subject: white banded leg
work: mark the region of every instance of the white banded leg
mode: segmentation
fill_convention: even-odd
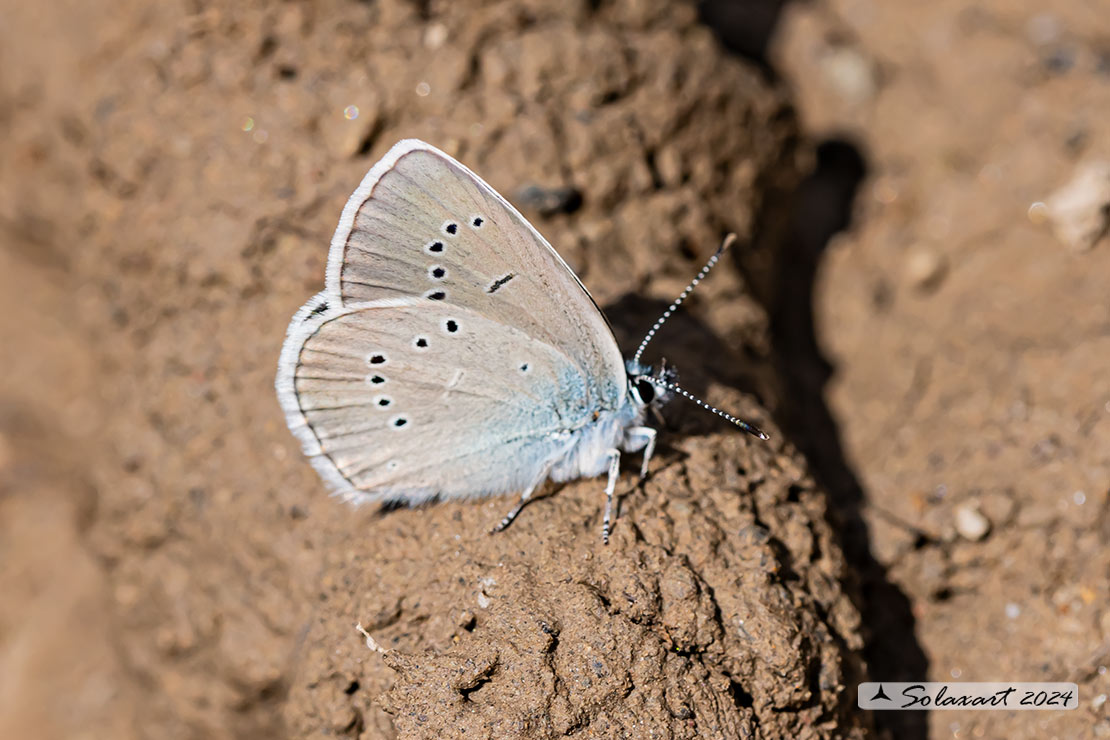
[[[619,477],[620,450],[613,448],[607,451],[610,461],[607,484],[605,491],[607,499],[603,522],[603,544],[608,544],[610,531],[610,525],[614,492],[616,483]]]
[[[547,478],[553,465],[549,464],[543,468],[542,472],[538,477],[522,494],[517,504],[510,510],[496,527],[491,532],[491,534],[502,531],[510,525],[529,501],[536,488],[540,486]]]
[[[643,459],[640,474],[641,479],[646,477],[649,464],[654,452],[657,434],[657,430],[647,426],[637,426],[625,429],[624,449],[631,452],[642,449]]]

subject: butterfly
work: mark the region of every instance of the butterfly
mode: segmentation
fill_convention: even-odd
[[[329,249],[325,288],[292,317],[280,356],[275,388],[288,425],[319,474],[337,495],[353,503],[398,502],[413,505],[435,499],[474,498],[521,491],[520,500],[493,531],[507,527],[543,482],[607,475],[603,539],[607,543],[621,452],[642,452],[641,477],[647,474],[657,430],[645,424],[646,414],[679,393],[764,440],[763,431],[701,401],[678,386],[673,367],[643,365],[640,356],[659,328],[719,259],[731,236],[651,329],[632,358],[625,362],[607,320],[577,276],[535,228],[487,183],[450,156],[418,139],[398,142],[368,173],[347,203]]]

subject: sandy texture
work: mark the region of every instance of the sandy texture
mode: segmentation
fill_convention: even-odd
[[[728,56],[689,5],[640,0],[573,2],[73,3],[3,3],[0,58],[0,594],[0,736],[48,738],[503,737],[1099,737],[1110,736],[1110,399],[1104,162],[1110,161],[1110,17],[1094,3],[831,0],[700,4],[723,42],[758,59]],[[532,504],[505,534],[485,534],[513,502],[508,498],[389,511],[351,510],[330,499],[285,427],[271,387],[281,340],[291,313],[322,286],[326,248],[344,202],[370,165],[398,138],[420,136],[460,158],[521,207],[585,279],[629,349],[730,228],[744,246],[709,279],[648,352],[676,363],[688,388],[770,430],[772,443],[758,443],[682,402],[672,404],[651,477],[642,486],[626,473],[612,544],[600,545],[601,481],[575,482]],[[856,713],[853,683],[865,679],[1076,680],[1082,703],[1074,713]],[[389,651],[384,657],[364,645],[358,621]]]
[[[310,647],[287,709],[299,736],[367,729],[370,737],[390,726],[372,699],[386,691],[381,701],[402,737],[557,737],[577,733],[587,737],[739,737],[770,736],[813,737],[847,734],[856,721],[832,699],[857,664],[848,650],[859,647],[857,614],[831,575],[843,569],[818,493],[801,470],[731,434],[682,442],[641,492],[628,495],[610,547],[600,547],[597,534],[598,487],[590,482],[568,487],[533,506],[503,537],[476,536],[500,510],[497,506],[445,505],[440,517],[406,509],[362,520],[375,536],[328,556]],[[390,653],[382,657],[366,649],[351,627],[357,619]]]
[[[5,332],[28,349],[5,369],[4,463],[5,591],[4,676],[3,735],[48,737],[559,737],[829,737],[863,732],[848,685],[863,675],[859,616],[843,585],[848,573],[819,488],[781,434],[768,446],[729,430],[719,420],[677,407],[647,485],[622,480],[623,508],[609,547],[600,544],[601,484],[582,481],[532,505],[507,534],[488,536],[509,499],[386,512],[352,511],[329,499],[283,424],[271,387],[282,332],[293,310],[322,285],[326,245],[344,200],[372,162],[400,137],[420,136],[458,156],[528,210],[611,312],[626,341],[642,332],[728,229],[750,238],[768,195],[795,182],[792,124],[783,97],[750,68],[726,57],[690,8],[663,3],[414,5],[392,0],[378,3],[59,6],[38,11],[14,4],[3,45],[7,69],[1,109],[12,134],[4,150]],[[749,392],[770,389],[768,319],[736,271],[725,268],[657,344],[697,392],[776,430]],[[367,649],[353,628],[360,620],[390,652],[384,659]]]
[[[865,566],[866,594],[901,594],[902,611],[865,609],[872,676],[940,679],[1077,681],[1081,700],[1078,711],[1018,714],[958,712],[876,717],[902,737],[1110,737],[1106,698],[1110,688],[1110,378],[1109,242],[1104,239],[1086,253],[1057,238],[1042,203],[1110,152],[1109,15],[1090,3],[985,2],[891,3],[834,0],[789,6],[771,58],[795,94],[803,127],[819,142],[824,156],[804,192],[811,209],[816,199],[841,200],[849,228],[826,242],[832,230],[795,229],[794,250],[816,261],[808,347],[804,322],[787,323],[776,345],[789,348],[786,377],[797,397],[829,413],[823,425],[802,408],[788,425],[832,491],[835,509],[858,510],[873,562]]]

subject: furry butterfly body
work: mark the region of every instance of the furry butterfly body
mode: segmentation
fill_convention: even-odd
[[[507,526],[535,489],[549,478],[562,481],[608,473],[605,537],[621,452],[644,451],[643,473],[654,448],[655,430],[643,425],[646,409],[669,396],[672,375],[640,365],[638,356],[625,364],[607,321],[575,274],[524,217],[479,177],[445,153],[415,139],[399,142],[373,167],[347,203],[331,245],[325,288],[294,315],[281,354],[275,387],[288,424],[319,473],[335,493],[352,502],[393,501],[415,504],[435,498],[476,497],[523,491],[520,504],[500,523]]]

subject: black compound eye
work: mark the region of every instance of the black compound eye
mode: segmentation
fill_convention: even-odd
[[[635,389],[641,400],[645,404],[650,404],[655,397],[656,393],[654,385],[648,381],[643,379],[635,380]]]

